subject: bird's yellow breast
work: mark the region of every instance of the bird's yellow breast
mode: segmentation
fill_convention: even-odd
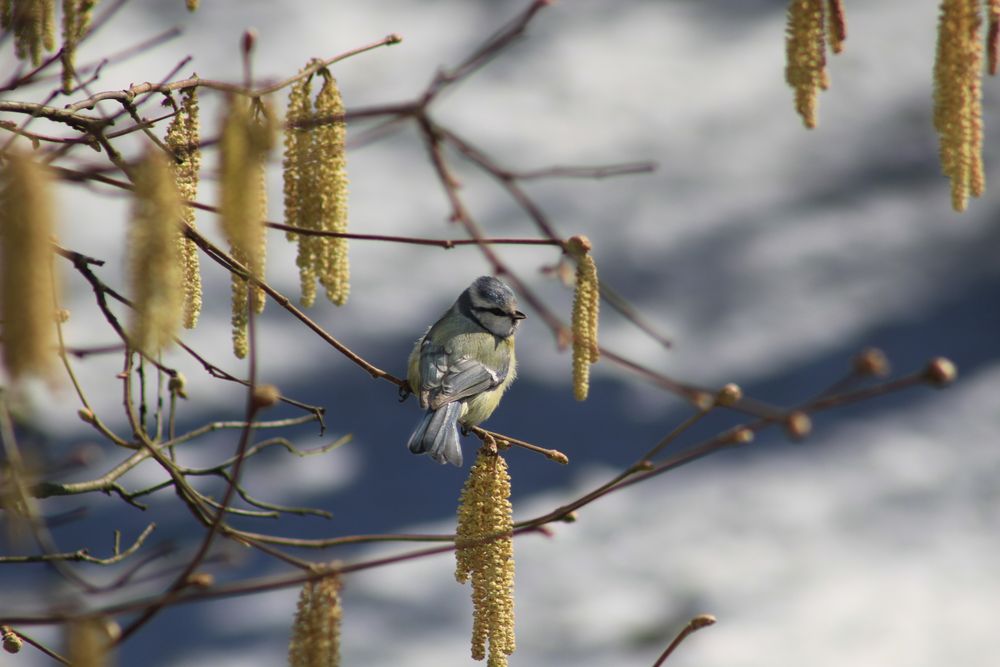
[[[509,352],[510,364],[506,378],[495,388],[479,394],[467,400],[459,421],[466,426],[472,426],[477,425],[488,418],[497,407],[504,393],[516,377],[516,360],[514,350],[513,338],[508,338],[500,343],[509,346]]]

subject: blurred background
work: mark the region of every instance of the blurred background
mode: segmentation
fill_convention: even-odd
[[[722,453],[605,498],[579,511],[579,522],[516,540],[517,665],[649,665],[693,614],[713,613],[719,623],[687,640],[669,662],[675,666],[993,665],[1000,643],[992,623],[1000,596],[999,384],[1000,286],[996,117],[998,81],[984,80],[987,193],[960,216],[951,210],[948,180],[940,174],[931,117],[937,2],[848,3],[845,52],[828,60],[832,87],[820,97],[820,128],[804,130],[784,80],[785,1],[564,0],[541,12],[521,42],[435,103],[433,116],[513,170],[655,160],[655,173],[601,180],[544,180],[526,184],[561,235],[588,234],[600,274],[675,343],[669,351],[605,307],[601,323],[602,344],[672,376],[709,387],[737,381],[751,397],[785,406],[801,402],[839,378],[864,346],[882,347],[898,374],[920,369],[931,356],[948,356],[959,366],[959,381],[944,393],[923,387],[816,416],[813,436],[796,445],[770,430],[748,448]],[[207,2],[193,15],[174,2],[134,1],[80,50],[80,62],[96,59],[176,25],[182,36],[103,70],[94,91],[159,80],[188,55],[180,74],[240,81],[239,36],[250,26],[258,31],[253,73],[258,81],[285,79],[313,57],[325,58],[397,32],[404,41],[334,65],[347,109],[409,100],[420,94],[439,67],[456,64],[489,34],[528,5],[524,0]],[[256,530],[308,538],[372,532],[452,532],[457,496],[467,472],[410,456],[404,442],[421,414],[412,400],[398,405],[394,386],[370,378],[271,303],[260,323],[260,377],[295,399],[327,407],[327,434],[303,426],[289,433],[299,447],[314,447],[351,433],[351,444],[305,461],[274,451],[248,461],[245,485],[263,500],[328,509],[334,516],[242,523]],[[515,519],[530,518],[576,498],[630,464],[691,411],[685,402],[606,362],[595,366],[589,401],[572,400],[569,355],[558,351],[550,331],[531,311],[518,339],[519,379],[486,427],[567,453],[567,468],[519,449],[509,452]],[[371,363],[401,376],[411,344],[487,266],[476,248],[444,249],[358,241],[351,244],[352,298],[342,309],[318,299],[309,316]],[[452,557],[438,556],[344,578],[343,664],[464,665],[471,625],[469,590],[454,583]],[[167,609],[123,647],[118,664],[161,667],[283,664],[297,593],[291,590]],[[461,239],[417,133],[405,123],[397,133],[349,152],[351,231]],[[150,520],[159,524],[151,543],[173,543],[181,563],[200,532],[169,491],[150,497],[146,513],[99,496],[46,502],[51,514],[86,506],[86,515],[57,529],[61,548],[111,547],[114,527],[130,542]],[[67,387],[53,393],[39,387],[23,408],[32,443],[54,460],[72,455],[85,462],[64,479],[91,479],[116,463],[119,455],[78,421],[74,394]],[[123,286],[120,249],[129,201],[118,193],[63,185],[59,204],[62,242],[68,248],[109,260],[99,273],[111,286]],[[229,352],[229,275],[203,259],[206,308],[189,344],[237,376],[247,371]],[[534,226],[501,189],[453,155],[469,209],[490,236],[534,236]],[[245,394],[212,378],[181,352],[167,357],[189,380],[179,429],[243,415]],[[504,246],[497,252],[551,307],[568,319],[572,292],[539,270],[559,261],[555,249]],[[4,607],[40,610],[65,593],[50,571],[6,565],[0,572]],[[81,346],[113,343],[86,284],[67,276],[68,343]],[[122,361],[111,355],[76,364],[100,416],[122,432],[120,395],[110,387]],[[271,231],[267,280],[285,295],[298,297],[295,247]],[[215,570],[218,581],[285,570],[239,547],[219,544],[234,566]],[[235,448],[235,434],[221,432],[182,452],[187,464],[218,462]],[[280,155],[270,173],[270,219],[281,219]],[[121,480],[132,490],[162,479],[154,466],[145,464]],[[722,412],[688,435],[691,445],[734,423]],[[221,97],[206,91],[201,98],[205,134],[215,126]],[[346,560],[403,552],[392,545],[327,553]],[[31,667],[51,662],[28,647],[8,663]],[[217,239],[215,217],[199,212],[199,226]],[[205,179],[198,199],[215,201],[211,180]],[[14,63],[8,43],[0,62]]]

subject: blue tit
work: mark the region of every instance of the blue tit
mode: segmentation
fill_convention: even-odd
[[[459,441],[458,424],[468,427],[477,425],[490,416],[516,375],[514,336],[520,321],[526,317],[517,307],[516,297],[509,286],[496,278],[484,276],[477,279],[463,292],[452,306],[416,343],[409,357],[407,378],[411,390],[418,398],[421,407],[428,410],[408,440],[408,447],[414,454],[427,453],[437,462],[461,466],[463,459]]]

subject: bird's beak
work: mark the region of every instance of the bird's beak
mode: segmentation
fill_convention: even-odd
[[[526,315],[523,312],[519,311],[515,311],[512,315],[513,319],[516,320],[521,320],[526,319]]]

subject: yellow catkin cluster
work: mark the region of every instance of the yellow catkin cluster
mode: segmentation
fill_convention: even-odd
[[[221,142],[220,188],[221,198],[219,208],[223,230],[229,241],[232,257],[243,265],[258,279],[263,279],[266,250],[266,193],[263,175],[267,156],[273,141],[273,123],[266,108],[257,106],[254,114],[243,100],[232,100],[223,123]],[[255,311],[260,312],[265,302],[259,287],[250,288],[248,281],[243,277],[234,273],[232,277],[232,318],[234,355],[243,359],[248,352],[247,328],[249,315],[248,306],[252,290]]]
[[[233,273],[231,280],[231,320],[233,351],[235,356],[240,359],[246,358],[249,351],[249,339],[248,335],[249,319],[248,309],[249,305],[249,287],[247,281]],[[247,258],[235,248],[231,250],[231,254],[239,263],[247,265]]]
[[[196,88],[188,88],[182,94],[182,101],[166,133],[166,144],[173,154],[172,168],[179,193],[183,200],[194,201],[197,195],[200,165],[199,130],[199,111]],[[184,234],[185,227],[195,228],[195,215],[193,206],[184,206],[182,210],[182,225],[178,228],[176,239],[182,267],[184,291],[184,310],[183,323],[185,328],[195,328],[202,306],[202,287],[197,244]]]
[[[240,358],[245,357],[248,351],[247,326],[247,310],[248,304],[256,314],[262,314],[266,305],[266,295],[259,283],[251,285],[241,277],[233,275],[232,280],[234,319],[234,349]],[[255,272],[262,280],[267,250],[266,228],[262,225],[256,249],[250,255],[235,246],[231,248],[234,258],[245,266],[256,266]],[[267,216],[266,164],[262,159],[256,166],[256,189],[247,196],[256,196],[254,215],[263,222]],[[252,298],[252,303],[248,303]]]
[[[289,667],[337,667],[340,663],[340,629],[342,617],[342,611],[339,594],[340,586],[339,580],[334,576],[328,576],[321,579],[307,582],[301,590],[294,621],[289,649]]]
[[[199,0],[186,0],[186,6],[189,11],[193,12],[197,10],[199,6]]]
[[[843,48],[843,43],[846,38],[846,22],[842,0],[827,0],[827,34],[829,41],[831,50],[836,54],[842,53]]]
[[[982,67],[982,57],[980,0],[942,0],[934,75],[934,124],[939,136],[939,149],[942,171],[951,181],[952,207],[957,211],[965,210],[969,196],[978,197],[985,191],[985,183],[982,156],[982,141],[983,137],[980,71]]]
[[[257,166],[256,178],[257,182],[256,193],[256,213],[261,221],[266,220],[268,207],[267,190],[267,167],[266,162],[262,160]],[[266,227],[259,237],[255,255],[260,271],[261,278],[263,278],[263,270],[266,263],[267,248]],[[258,314],[263,313],[266,303],[266,294],[258,283],[251,288],[251,293],[253,297],[253,309]]]
[[[57,339],[56,328],[57,297],[55,292],[52,237],[54,229],[52,206],[54,195],[49,171],[26,155],[10,153],[0,175],[0,291],[0,312],[3,364],[12,378],[30,375],[51,379],[55,368]]]
[[[35,67],[41,63],[43,50],[53,51],[55,42],[55,0],[2,0],[0,7],[0,28],[13,30],[16,56],[23,60],[30,60]]]
[[[347,207],[348,184],[345,154],[346,125],[342,118],[344,109],[337,82],[327,69],[318,71],[324,81],[313,105],[310,76],[298,82],[291,88],[286,120],[288,127],[285,139],[284,172],[284,198],[286,223],[300,228],[325,232],[346,233],[348,224]],[[297,240],[302,304],[309,307],[315,302],[316,282],[323,286],[330,301],[338,305],[346,303],[350,292],[348,246],[347,238],[290,233],[289,240]]]
[[[0,464],[0,509],[4,514],[4,521],[3,536],[12,544],[23,545],[31,534],[31,526],[28,509],[29,505],[26,485],[22,481],[24,476],[21,467],[16,468],[8,464]]]
[[[841,0],[791,0],[787,12],[785,81],[795,90],[795,107],[807,128],[817,127],[818,91],[830,87],[826,67],[826,46],[828,41],[834,53],[841,53],[846,35],[846,22]]]
[[[132,346],[152,356],[172,342],[183,315],[183,293],[181,268],[176,240],[177,230],[183,211],[179,194],[166,159],[160,151],[149,151],[134,171],[134,202],[128,241],[129,281],[133,304],[129,329]]]
[[[987,4],[988,8],[988,36],[987,40],[988,68],[990,75],[996,75],[998,70],[998,54],[1000,54],[1000,0],[988,0]]]
[[[62,71],[62,89],[65,94],[69,94],[74,87],[76,46],[86,34],[89,28],[92,17],[93,9],[99,0],[63,0],[62,30],[63,42],[61,51]]]
[[[305,228],[305,201],[309,175],[312,134],[310,128],[302,125],[312,119],[311,77],[305,77],[292,84],[286,114],[286,128],[284,137],[283,174],[283,199],[285,224]],[[299,268],[301,287],[300,301],[305,306],[311,306],[315,300],[316,273],[313,269],[312,252],[312,237],[299,235],[293,232],[286,232],[286,238],[290,241],[298,241],[298,251],[297,264]]]
[[[493,450],[482,447],[460,495],[456,536],[456,578],[461,584],[471,579],[473,607],[472,657],[480,661],[488,655],[490,667],[507,666],[507,658],[515,649],[514,620],[514,567],[512,534],[513,524],[510,496],[510,479],[505,460]]]
[[[591,243],[585,236],[574,236],[568,242],[567,251],[577,264],[572,315],[573,349],[573,388],[575,400],[582,401],[588,397],[590,365],[597,362],[599,358],[598,331],[599,301],[599,285],[596,265],[590,253]]]
[[[75,619],[69,624],[67,634],[67,656],[73,667],[104,667],[109,664],[109,657],[111,641],[108,624],[104,619],[95,617]]]

